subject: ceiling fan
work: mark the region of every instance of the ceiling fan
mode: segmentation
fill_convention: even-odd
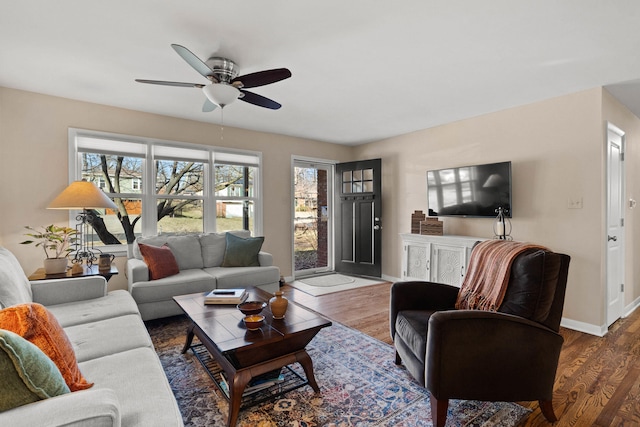
[[[267,85],[291,77],[291,72],[285,68],[266,70],[239,76],[239,68],[236,63],[229,59],[221,57],[211,57],[207,61],[203,61],[185,47],[177,44],[172,44],[171,47],[190,65],[212,83],[206,84],[137,79],[136,81],[142,83],[182,87],[190,87],[202,89],[206,97],[202,112],[209,112],[218,107],[223,108],[237,99],[259,106],[275,110],[280,108],[281,104],[263,96],[246,90],[246,88],[250,88]]]

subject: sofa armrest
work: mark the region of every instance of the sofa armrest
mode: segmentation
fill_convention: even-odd
[[[29,427],[40,425],[55,426],[74,426],[121,427],[120,404],[114,392],[109,389],[90,389],[62,395],[14,408],[0,413],[0,426]]]
[[[397,282],[392,285],[390,292],[390,326],[392,340],[395,335],[395,323],[398,312],[405,310],[451,310],[455,308],[455,303],[460,288],[450,285],[421,281],[407,281],[405,282]]]
[[[131,258],[127,260],[126,273],[128,281],[129,289],[131,292],[131,284],[138,282],[144,282],[149,281],[149,270],[147,264],[143,261],[136,258]]]
[[[64,279],[57,279],[33,281],[30,282],[33,295],[33,301],[46,306],[78,301],[88,300],[102,297],[107,294],[107,283],[105,278],[101,276],[93,276]]]
[[[502,313],[474,310],[454,310],[434,313],[429,320],[425,360],[425,383],[429,391],[437,398],[455,398],[469,400],[523,401],[552,399],[553,388],[563,337],[554,331],[538,323],[516,316]]]
[[[273,264],[273,256],[269,253],[261,251],[258,254],[258,259],[260,266],[264,267],[267,266],[272,266]]]

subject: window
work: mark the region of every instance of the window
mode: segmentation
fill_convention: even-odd
[[[259,196],[260,154],[253,152],[225,150],[192,144],[138,138],[106,133],[69,129],[70,152],[72,156],[70,176],[74,179],[82,179],[93,182],[115,201],[118,211],[96,210],[97,219],[93,224],[95,245],[123,245],[134,241],[137,236],[144,235],[216,232],[243,229],[249,230],[255,235],[261,233],[261,201]]]

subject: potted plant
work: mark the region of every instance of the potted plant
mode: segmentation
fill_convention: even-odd
[[[20,244],[34,244],[43,248],[45,255],[44,266],[46,274],[58,274],[65,273],[68,261],[67,256],[73,250],[71,246],[78,241],[77,234],[77,230],[69,227],[60,227],[52,224],[52,225],[40,227],[40,230],[27,226],[25,228],[33,232],[24,234],[30,237],[34,240],[25,240]]]

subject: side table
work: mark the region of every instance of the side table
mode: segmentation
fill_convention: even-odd
[[[38,268],[35,272],[28,276],[28,280],[33,281],[68,278],[96,276],[103,276],[108,281],[114,275],[118,275],[118,268],[113,264],[109,270],[100,270],[96,264],[89,267],[83,265],[83,273],[71,274],[71,268],[68,268],[66,273],[46,275],[44,268]]]

